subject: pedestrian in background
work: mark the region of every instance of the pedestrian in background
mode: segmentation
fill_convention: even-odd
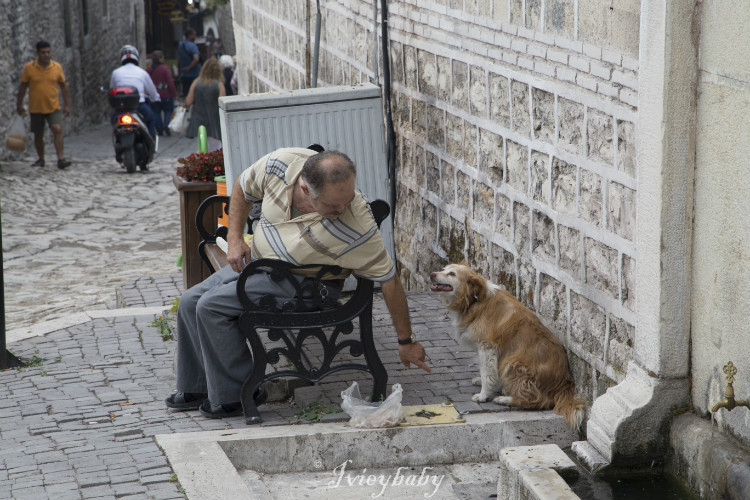
[[[179,43],[177,53],[180,72],[182,98],[186,97],[189,90],[193,82],[198,76],[202,68],[199,49],[195,43],[196,33],[192,27],[185,31],[185,39]]]
[[[64,158],[63,115],[68,116],[71,109],[69,92],[61,65],[51,59],[51,46],[48,42],[41,40],[36,44],[37,58],[24,66],[17,97],[17,113],[21,116],[25,116],[26,112],[23,103],[27,88],[29,92],[28,112],[30,113],[30,128],[34,136],[34,143],[38,158],[34,166],[45,167],[44,137],[45,121],[48,125],[53,135],[53,140],[57,155],[57,167],[63,169],[71,165],[70,160]],[[58,88],[62,95],[64,105],[61,112]]]
[[[223,69],[225,92],[227,96],[235,95],[235,93],[231,86],[231,82],[234,74],[234,69],[235,65],[233,57],[225,54],[219,58],[219,62]]]
[[[218,97],[226,95],[224,85],[224,79],[221,66],[215,58],[210,58],[204,65],[198,77],[192,84],[183,105],[187,107],[193,106],[189,125],[185,135],[189,138],[196,138],[199,125],[205,125],[208,136],[221,140],[221,133],[219,117]]]
[[[149,74],[160,96],[160,101],[152,102],[151,105],[154,114],[156,134],[160,136],[164,133],[168,136],[172,135],[168,126],[174,107],[174,99],[177,95],[176,88],[172,76],[171,71],[164,62],[164,57],[163,52],[159,50],[155,50],[152,54],[152,63],[146,70]]]

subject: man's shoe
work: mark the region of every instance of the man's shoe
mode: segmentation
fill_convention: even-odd
[[[203,401],[207,399],[207,394],[203,393],[194,393],[176,392],[165,399],[165,403],[167,407],[180,410],[189,410],[198,409]]]
[[[240,402],[228,404],[223,404],[214,405],[207,399],[200,405],[199,410],[200,414],[207,418],[216,419],[228,417],[239,416],[243,414],[242,406]]]
[[[166,136],[171,136],[171,131],[168,127],[164,129],[164,134],[165,132]]]
[[[64,158],[60,158],[59,160],[58,158],[58,165],[57,165],[59,169],[64,169],[71,165],[73,163],[69,160]]]
[[[32,166],[37,167],[43,167],[45,166],[45,162],[44,159],[39,158],[37,161],[32,164]]]

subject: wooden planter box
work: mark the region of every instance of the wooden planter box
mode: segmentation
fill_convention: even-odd
[[[174,174],[173,182],[180,195],[180,210],[183,280],[185,289],[192,287],[210,276],[210,270],[202,260],[198,252],[198,245],[201,240],[195,224],[195,219],[198,208],[204,199],[216,194],[216,182],[186,181]],[[222,216],[219,206],[214,210],[206,210],[204,217],[204,224],[207,228],[216,226],[218,218]]]

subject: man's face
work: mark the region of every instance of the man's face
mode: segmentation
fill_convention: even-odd
[[[45,64],[49,63],[51,60],[51,49],[50,47],[46,47],[37,51],[38,59],[40,63]]]
[[[355,195],[355,177],[351,177],[350,179],[333,184],[326,185],[321,191],[317,198],[310,197],[312,204],[316,211],[324,217],[330,219],[336,219],[342,214],[353,199]]]

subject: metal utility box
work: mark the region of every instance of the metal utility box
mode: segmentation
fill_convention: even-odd
[[[389,182],[382,106],[381,89],[372,83],[350,86],[337,86],[269,93],[221,97],[219,103],[227,186],[230,195],[235,181],[242,171],[264,155],[280,147],[304,147],[317,143],[329,150],[339,150],[347,154],[357,165],[357,187],[369,200],[380,199],[389,201]],[[390,217],[380,227],[387,249],[394,256],[392,221]]]

